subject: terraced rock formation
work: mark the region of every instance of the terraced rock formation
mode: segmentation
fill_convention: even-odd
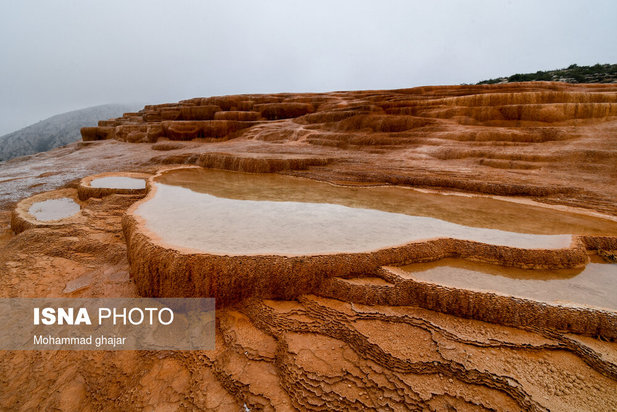
[[[187,165],[284,174],[349,185],[400,185],[441,192],[451,190],[465,193],[452,199],[464,204],[465,196],[509,196],[512,201],[528,204],[544,203],[559,209],[617,218],[617,85],[522,84],[428,87],[404,90],[234,96],[189,100],[178,104],[156,105],[83,131],[84,142],[26,159],[17,159],[0,165],[0,297],[137,297],[144,291],[132,277],[121,220],[142,197],[129,194],[103,194],[82,200],[79,218],[51,226],[22,227],[16,235],[10,229],[13,202],[66,185],[74,196],[81,179],[96,173],[111,172],[155,173],[163,167]],[[613,326],[582,318],[568,325],[563,310],[542,314],[514,299],[487,297],[457,289],[441,290],[425,282],[401,278],[395,271],[374,264],[352,272],[344,271],[317,281],[312,289],[285,297],[246,296],[217,311],[217,349],[209,352],[6,352],[0,354],[0,409],[172,410],[448,410],[617,410],[617,347]],[[575,250],[576,259],[587,261],[599,248],[606,257],[615,255],[611,236],[581,236]],[[465,254],[438,242],[416,252],[428,260]],[[494,263],[508,263],[504,253]],[[511,219],[504,207],[503,220]],[[603,308],[610,318],[616,312]]]
[[[93,197],[100,198],[112,194],[146,195],[146,190],[145,179],[149,177],[149,174],[137,173],[103,173],[101,174],[87,177],[81,180],[78,187],[78,195],[81,201]]]
[[[233,410],[245,407],[256,410],[366,410],[448,409],[469,410],[610,410],[617,407],[617,343],[602,339],[560,332],[550,327],[517,328],[462,318],[414,306],[399,306],[379,290],[392,289],[386,282],[369,286],[370,279],[363,278],[371,301],[368,305],[352,293],[325,285],[316,294],[302,295],[291,301],[252,298],[218,311],[216,350],[211,352],[3,352],[0,356],[1,406],[7,409],[74,408],[139,410],[149,408]],[[138,197],[112,194],[102,199],[86,199],[81,213],[88,218],[84,222],[49,228],[32,228],[1,242],[0,263],[2,296],[67,296],[82,297],[139,296],[130,276],[121,224],[122,215]]]
[[[81,129],[84,140],[113,139],[130,142],[157,142],[161,149],[164,141],[192,141],[184,146],[175,146],[174,153],[157,157],[155,161],[163,163],[185,163],[238,169],[239,161],[213,161],[214,156],[239,156],[245,159],[259,153],[309,156],[337,164],[305,174],[315,178],[336,181],[358,181],[442,188],[499,195],[542,197],[545,202],[587,207],[615,214],[617,191],[613,185],[600,184],[596,176],[616,179],[614,135],[617,131],[617,86],[610,84],[590,84],[572,85],[545,81],[502,85],[423,87],[402,90],[317,93],[311,94],[243,95],[190,99],[178,103],[147,106],[139,112],[126,114],[120,118],[99,122],[99,127]],[[249,113],[252,120],[219,120],[239,113]],[[219,142],[215,145],[194,146],[198,142]],[[251,171],[245,160],[241,169]],[[210,153],[204,158],[201,153],[206,150]],[[307,164],[319,164],[319,159]]]

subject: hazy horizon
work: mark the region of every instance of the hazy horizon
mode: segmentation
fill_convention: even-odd
[[[265,3],[184,0],[172,2],[134,1],[81,2],[76,0],[4,2],[0,5],[0,51],[4,59],[0,71],[0,136],[57,114],[103,104],[141,104],[171,102],[191,97],[243,93],[316,92],[343,90],[404,88],[426,85],[474,83],[481,80],[514,74],[562,68],[574,64],[617,63],[617,48],[610,46],[617,33],[614,17],[617,13],[617,3],[606,0],[568,2],[552,1],[459,1],[423,2],[394,1],[378,2],[361,1],[315,2],[274,1]]]

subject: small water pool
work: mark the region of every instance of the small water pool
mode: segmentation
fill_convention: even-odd
[[[531,299],[554,304],[579,306],[584,305],[617,310],[617,265],[603,262],[596,258],[583,269],[553,270],[527,270],[456,259],[445,259],[434,262],[413,264],[392,269],[401,277],[438,284],[450,287],[488,292],[494,292],[505,295]]]
[[[423,193],[401,187],[341,187],[315,181],[279,175],[263,175],[203,169],[178,169],[163,174],[154,180],[155,193],[135,210],[135,214],[144,220],[147,230],[170,246],[214,254],[227,255],[310,255],[367,252],[433,238],[452,238],[476,241],[493,245],[532,249],[556,249],[570,247],[573,234],[617,234],[617,222],[581,215],[487,198],[453,196]]]
[[[56,198],[33,203],[27,212],[39,221],[45,222],[58,220],[70,217],[76,214],[80,211],[80,205],[70,198]]]
[[[135,178],[123,176],[107,176],[93,179],[90,183],[90,186],[94,188],[124,189],[145,189],[146,185],[145,179]]]

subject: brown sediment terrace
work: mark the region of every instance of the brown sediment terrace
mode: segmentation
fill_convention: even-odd
[[[132,207],[123,220],[132,274],[141,293],[150,296],[216,296],[222,306],[250,297],[290,298],[317,290],[326,279],[374,276],[386,265],[401,265],[453,257],[531,270],[583,268],[596,249],[616,249],[614,193],[597,183],[596,176],[614,173],[612,146],[596,134],[610,133],[610,126],[617,117],[617,89],[611,85],[570,85],[537,82],[512,85],[429,87],[402,90],[266,95],[245,95],[190,99],[177,103],[148,106],[140,111],[81,130],[84,140],[112,139],[129,142],[154,143],[152,148],[165,153],[152,158],[156,164],[181,164],[248,172],[277,172],[355,186],[362,193],[374,191],[376,202],[364,198],[338,199],[338,207],[329,206],[341,187],[302,192],[300,202],[322,204],[297,211],[298,194],[275,188],[256,194],[242,193],[242,183],[233,183],[232,189],[182,182],[181,171],[162,173],[149,181],[150,192],[145,199]],[[390,196],[393,187],[364,189],[361,185],[408,185],[433,190],[442,196],[452,190],[468,194],[449,198],[447,202],[427,203],[415,210],[405,210],[413,201]],[[355,236],[330,221],[321,219],[321,234],[286,219],[297,212],[319,218],[347,213],[354,208],[355,222],[366,218],[366,232]],[[246,221],[245,216],[259,215],[259,203],[270,212],[269,229]],[[282,225],[293,235],[287,239],[281,237],[279,247],[266,235]],[[412,223],[408,216],[423,217],[421,227],[433,226],[434,232],[400,229]],[[586,140],[586,151],[568,149],[573,138]],[[478,205],[496,201],[495,196],[504,197],[491,214]],[[164,199],[185,198],[184,205],[164,204]],[[196,144],[208,144],[209,151],[195,151]],[[458,205],[444,214],[442,206],[449,203]],[[357,152],[373,160],[359,162]],[[467,229],[452,232],[450,223]],[[174,172],[177,182],[166,184]],[[241,204],[236,217],[229,216]],[[207,202],[198,192],[212,197]],[[451,308],[450,313],[466,315]]]
[[[149,195],[129,209],[123,220],[132,275],[141,293],[148,296],[214,296],[221,307],[248,297],[292,298],[297,295],[314,292],[325,279],[333,277],[365,276],[377,273],[381,266],[433,260],[451,256],[530,269],[582,268],[588,261],[587,249],[593,240],[616,243],[617,221],[491,199],[420,193],[408,189],[392,187],[342,187],[285,176],[259,175],[191,168],[167,169],[149,180]],[[470,224],[494,222],[499,215],[506,217],[489,228],[475,228],[441,220],[445,218]],[[294,238],[300,248],[310,247],[304,252],[289,247]],[[294,226],[293,215],[297,213],[305,225]],[[359,213],[358,220],[345,221],[347,213]],[[347,229],[341,245],[331,242]],[[439,235],[449,230],[456,234],[457,238]],[[516,229],[532,234],[509,232],[500,229]],[[411,217],[422,212],[436,217]],[[312,253],[311,246],[319,246],[319,253]],[[380,235],[381,247],[372,242]],[[254,230],[266,220],[266,228]],[[298,212],[299,204],[310,209]],[[389,237],[398,229],[402,229],[398,236]],[[406,231],[412,240],[404,243]],[[370,236],[362,238],[364,228]],[[265,249],[259,248],[262,243],[270,245]],[[414,230],[420,233],[418,238],[413,237]],[[395,218],[392,226],[387,218]],[[315,210],[324,205],[325,211]],[[377,211],[366,207],[386,209]],[[433,231],[424,231],[428,225]]]
[[[551,304],[585,306],[617,311],[617,281],[617,265],[611,264],[593,254],[591,262],[582,268],[555,270],[529,270],[455,259],[445,259],[435,262],[419,263],[388,269],[395,272],[403,279],[414,279],[418,281],[437,283],[454,288],[464,288],[485,291],[537,300]]]
[[[373,278],[331,278],[322,283],[318,292],[319,295],[367,305],[417,306],[431,310],[493,323],[537,330],[558,330],[613,340],[617,339],[617,303],[614,278],[617,274],[615,265],[595,261],[584,268],[565,270],[526,270],[458,259],[446,258],[435,262],[410,264],[402,267],[382,267]]]
[[[83,201],[91,197],[100,198],[111,194],[134,195],[145,195],[146,191],[146,179],[151,175],[143,173],[136,173],[126,172],[122,173],[112,172],[107,172],[99,174],[85,177],[80,182],[77,188],[79,199]]]

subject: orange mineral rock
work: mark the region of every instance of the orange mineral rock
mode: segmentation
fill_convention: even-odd
[[[82,129],[83,142],[3,163],[0,169],[0,297],[76,297],[217,296],[218,301],[215,351],[188,351],[0,351],[0,410],[527,410],[532,411],[617,410],[617,327],[615,265],[595,255],[614,256],[617,242],[617,84],[578,84],[530,82],[475,86],[435,86],[393,90],[203,97],[156,105]],[[378,237],[337,234],[340,248],[313,254],[276,253],[277,241],[262,230],[259,238],[243,239],[258,210],[265,209],[280,234],[296,215],[325,218],[320,226],[287,235],[288,247],[301,245],[304,237],[319,247],[332,244],[322,233],[335,233],[339,227],[326,212],[347,213],[355,207],[368,217],[357,229],[370,226],[388,241],[390,233],[368,218],[376,214],[407,220],[418,215],[424,223],[438,220],[483,234],[479,239],[466,239],[464,230],[404,244],[384,243],[379,250],[362,250]],[[197,215],[190,204],[172,203],[162,216],[170,225],[149,227],[146,214],[134,213],[149,203],[162,183],[180,199],[202,197]],[[152,177],[182,166],[214,177],[193,187],[183,173],[173,182]],[[191,251],[173,238],[174,217],[195,232]],[[237,228],[241,245],[218,242],[214,228]],[[145,188],[122,187],[128,178],[149,180]],[[74,206],[72,214],[54,214],[61,201]],[[273,241],[259,253],[250,253],[255,243]],[[509,232],[517,233],[515,247],[503,241]],[[212,224],[204,234],[203,220],[189,218],[206,215]],[[243,204],[242,208],[222,207],[207,209],[216,204]],[[331,206],[302,208],[300,202]],[[256,208],[252,202],[266,202],[273,207]],[[345,254],[347,243],[359,250]]]

